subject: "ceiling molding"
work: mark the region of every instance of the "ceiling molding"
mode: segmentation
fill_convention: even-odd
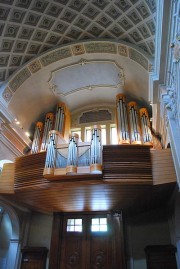
[[[58,61],[62,61],[67,58],[82,55],[83,58],[88,54],[98,54],[98,53],[107,55],[108,54],[116,55],[119,57],[126,57],[140,65],[148,72],[152,72],[152,61],[148,55],[137,48],[136,49],[133,45],[121,43],[106,41],[91,41],[93,42],[77,43],[79,44],[70,45],[58,48],[48,52],[28,63],[24,66],[7,81],[3,90],[3,85],[1,88],[2,93],[2,97],[7,105],[7,107],[9,103],[18,89],[21,87],[24,82],[35,74],[35,73],[49,65],[54,63]]]

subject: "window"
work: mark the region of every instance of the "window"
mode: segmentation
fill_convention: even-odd
[[[82,232],[82,219],[68,219],[67,222],[67,232]]]
[[[116,126],[112,125],[111,128],[111,135],[110,133],[111,137],[111,144],[118,144],[117,130]]]
[[[92,218],[91,227],[91,231],[94,232],[107,232],[107,218]]]
[[[71,135],[78,134],[80,140],[81,138],[81,129],[75,129],[71,131]]]
[[[91,140],[92,132],[90,127],[87,127],[85,130],[85,138],[86,142],[91,142]]]

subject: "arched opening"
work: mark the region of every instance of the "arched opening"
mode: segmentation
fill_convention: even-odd
[[[0,239],[1,237],[0,244],[0,268],[3,269],[9,269],[11,268],[16,269],[17,267],[19,253],[20,229],[19,220],[16,213],[13,208],[7,205],[2,201],[0,201]]]

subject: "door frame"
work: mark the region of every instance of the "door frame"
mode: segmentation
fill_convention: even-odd
[[[54,213],[53,219],[52,232],[50,250],[49,265],[49,269],[60,269],[61,253],[63,239],[64,225],[64,218],[65,218],[77,215],[78,216],[82,216],[86,215],[95,216],[100,217],[98,216],[106,215],[110,224],[110,233],[112,248],[112,256],[113,264],[112,268],[115,269],[125,269],[126,267],[125,258],[125,254],[123,226],[122,212],[120,211],[114,211],[112,212],[83,212],[73,213],[75,212],[69,213]]]

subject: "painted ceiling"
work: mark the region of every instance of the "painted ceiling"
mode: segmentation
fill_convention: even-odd
[[[154,56],[155,38],[155,32],[156,0],[62,0],[0,0],[0,83],[2,84],[20,67],[30,60],[49,50],[65,44],[69,44],[74,42],[86,40],[100,40],[125,41],[135,45],[142,49],[151,56]]]

